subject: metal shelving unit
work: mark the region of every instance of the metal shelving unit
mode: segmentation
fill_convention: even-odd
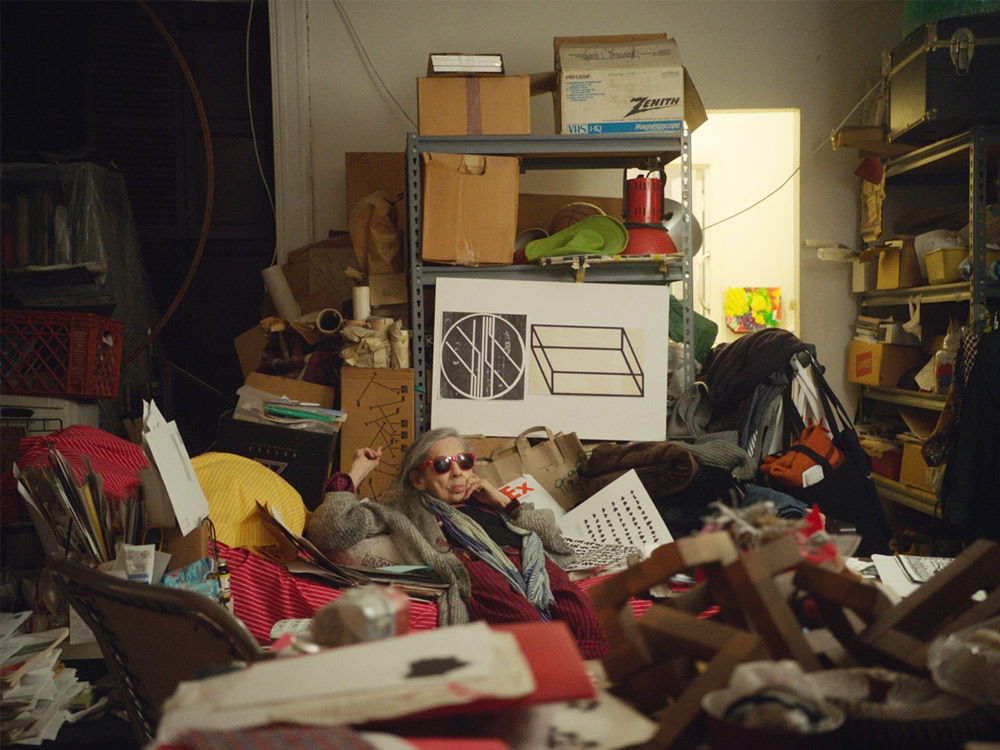
[[[968,191],[972,273],[971,280],[939,285],[869,292],[859,295],[862,309],[896,306],[918,301],[922,304],[957,303],[968,302],[970,320],[974,326],[986,319],[991,302],[1000,298],[1000,283],[989,280],[986,270],[986,217],[988,174],[992,169],[994,177],[1000,157],[1000,125],[983,125],[886,161],[885,168],[887,193],[892,186],[913,185],[934,185],[968,179]],[[883,498],[939,518],[940,514],[935,495],[880,476],[873,476],[879,493]],[[862,407],[866,399],[933,411],[943,411],[947,396],[941,394],[929,394],[893,388],[862,387]]]
[[[428,330],[433,323],[425,318],[424,289],[435,285],[438,278],[447,277],[536,280],[561,282],[670,284],[680,281],[682,288],[684,358],[680,370],[684,388],[694,381],[694,328],[690,217],[691,161],[689,132],[678,135],[653,134],[474,136],[430,136],[408,133],[406,150],[412,364],[416,391],[416,432],[421,432],[429,428],[430,411],[427,396]],[[679,237],[673,237],[679,250],[678,256],[624,257],[610,263],[584,258],[537,265],[470,267],[424,264],[421,258],[422,174],[420,155],[425,152],[518,156],[523,170],[656,168],[679,159],[681,164],[682,198],[686,213]]]
[[[893,388],[862,386],[862,396],[874,400],[906,406],[929,410],[940,411],[944,409],[947,398],[945,394],[933,394]]]

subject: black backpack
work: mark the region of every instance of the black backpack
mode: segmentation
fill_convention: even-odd
[[[805,350],[795,354],[802,366],[808,368],[813,375],[833,444],[844,454],[846,460],[839,468],[833,469],[823,457],[803,446],[795,446],[795,441],[805,428],[804,421],[791,400],[791,384],[794,379],[794,372],[790,373],[788,386],[782,393],[783,402],[784,444],[787,450],[797,450],[809,454],[811,458],[823,467],[824,477],[819,483],[805,487],[774,487],[811,505],[815,503],[827,517],[853,526],[861,537],[860,544],[854,555],[887,554],[891,530],[872,478],[869,458],[862,448],[852,422],[843,406],[825,379],[822,369],[812,352]]]

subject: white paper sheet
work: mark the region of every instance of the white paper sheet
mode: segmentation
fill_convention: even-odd
[[[634,470],[630,470],[566,514],[558,523],[563,536],[593,541],[603,544],[615,544],[644,549],[651,545],[659,546],[674,541],[671,534]]]
[[[208,504],[207,499],[199,483],[188,453],[175,422],[166,422],[152,401],[144,405],[144,444],[164,484],[182,535],[186,535],[200,525],[208,515]]]
[[[498,488],[501,492],[522,503],[531,502],[536,509],[548,509],[553,512],[557,520],[563,517],[567,513],[543,486],[530,474],[524,474]]]
[[[187,729],[231,730],[279,722],[336,725],[402,716],[439,706],[462,704],[489,696],[511,698],[527,695],[535,689],[534,678],[514,634],[493,631],[484,623],[474,623],[326,650],[318,654],[258,662],[243,670],[198,681],[183,682],[165,705],[157,736],[158,742],[168,742]]]

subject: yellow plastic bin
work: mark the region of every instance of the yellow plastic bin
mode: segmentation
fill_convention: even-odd
[[[959,270],[960,263],[968,254],[968,249],[964,247],[940,247],[928,251],[925,255],[927,267],[928,279],[931,285],[950,283],[961,280],[961,274]]]

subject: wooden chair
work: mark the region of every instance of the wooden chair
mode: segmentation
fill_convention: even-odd
[[[235,662],[248,662],[267,657],[245,626],[224,607],[202,594],[160,586],[126,581],[65,559],[50,562],[51,573],[60,591],[94,633],[108,668],[123,699],[128,717],[140,745],[147,745],[155,734],[163,703],[173,692],[179,682],[194,678],[207,669],[225,667]]]

